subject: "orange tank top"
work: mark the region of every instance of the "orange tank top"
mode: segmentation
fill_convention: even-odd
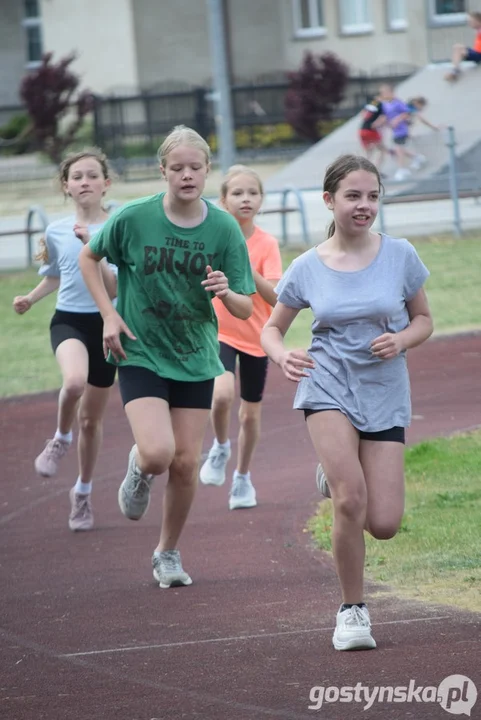
[[[476,36],[473,48],[474,51],[481,54],[481,29],[476,35]]]

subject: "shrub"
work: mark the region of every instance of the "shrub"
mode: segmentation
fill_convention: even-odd
[[[12,116],[8,122],[0,128],[0,150],[4,154],[21,154],[28,151],[31,147],[32,143],[31,133],[32,127],[28,114],[24,113],[19,113]]]
[[[54,163],[59,164],[66,149],[72,144],[86,117],[93,110],[94,98],[89,91],[78,92],[80,78],[70,70],[70,66],[77,56],[73,53],[56,63],[52,63],[52,53],[46,53],[43,58],[41,66],[23,78],[20,88],[20,95],[26,107],[32,123],[34,135],[40,147]]]
[[[285,98],[285,107],[286,119],[301,138],[314,142],[318,141],[322,136],[321,121],[331,120],[335,108],[343,99],[349,76],[348,67],[334,53],[326,53],[322,55],[315,55],[310,52],[306,52],[299,70],[288,73],[289,86]]]

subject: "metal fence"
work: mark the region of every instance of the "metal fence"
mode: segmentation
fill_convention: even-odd
[[[193,128],[210,141],[215,152],[216,138],[215,110],[213,106],[211,89],[197,87],[177,92],[159,93],[148,92],[124,97],[96,97],[94,113],[94,134],[96,144],[103,148],[112,159],[123,159],[126,166],[144,156],[147,162],[151,161],[163,138],[174,125],[181,123]],[[289,85],[286,81],[273,83],[236,85],[232,87],[233,124],[235,129],[236,148],[238,152],[258,150],[257,154],[273,149],[277,151],[289,147],[299,148],[307,143],[297,136],[287,123],[285,117],[284,99]],[[417,69],[413,65],[392,66],[389,73],[352,76],[349,80],[344,99],[336,108],[332,120],[342,121],[355,115],[377,91],[380,84],[387,83],[396,84],[406,79]]]
[[[425,159],[426,165],[419,173],[414,170],[408,181],[396,182],[391,179],[385,181],[386,195],[381,203],[378,220],[381,230],[388,231],[390,227],[398,231],[402,226],[407,227],[411,224],[418,224],[418,235],[444,229],[459,237],[465,229],[481,227],[481,211],[480,207],[481,193],[481,144],[478,134],[465,133],[462,137],[457,137],[454,127],[448,127],[438,134],[415,137],[412,149]]]
[[[459,237],[466,231],[481,228],[481,142],[478,135],[466,133],[457,138],[454,128],[449,127],[441,132],[415,135],[407,148],[413,154],[406,161],[413,166],[402,180],[396,179],[397,161],[392,155],[383,166],[383,191],[377,219],[374,228],[397,236],[412,237],[445,233]],[[285,202],[287,188],[281,187],[268,193],[263,206],[267,211],[266,216],[259,215],[259,225],[279,238],[282,243],[299,244],[315,244],[325,239],[327,228],[332,218],[322,199],[322,163],[331,161],[325,158],[319,164],[319,184],[302,184],[299,175],[291,181],[297,180],[295,198],[302,197],[302,204],[298,200],[288,203],[297,210],[287,217],[280,212]],[[345,138],[340,146],[326,147],[324,153],[331,159],[343,152],[356,152],[355,138],[347,148]],[[275,223],[273,217],[277,208],[279,214]]]

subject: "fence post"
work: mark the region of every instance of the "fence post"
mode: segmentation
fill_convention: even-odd
[[[193,94],[195,107],[194,114],[194,126],[196,130],[204,139],[208,138],[210,132],[207,101],[206,93],[205,89],[201,87],[194,88]]]
[[[101,101],[98,96],[94,95],[93,114],[93,125],[94,145],[97,147],[104,148],[104,140],[101,128],[103,127],[100,121],[100,116],[102,109],[102,105]]]
[[[32,242],[34,232],[32,227],[33,219],[37,213],[45,232],[48,225],[48,218],[45,212],[41,206],[30,206],[27,215],[27,224],[26,228],[27,232],[27,251],[28,255],[27,260],[27,267],[31,267],[33,263],[32,260],[33,251]]]
[[[462,233],[462,223],[461,219],[457,177],[457,164],[455,151],[456,143],[454,127],[450,126],[447,129],[447,145],[449,153],[449,179],[450,193],[453,205],[454,223],[454,233],[456,237],[460,237]]]
[[[152,119],[151,106],[151,102],[152,98],[145,92],[142,92],[141,96],[141,100],[143,105],[145,116],[146,123],[147,127],[147,132],[149,139],[149,153],[155,154],[156,149],[154,149],[154,135]]]
[[[287,206],[287,199],[290,193],[293,193],[297,200],[299,213],[300,213],[303,238],[306,245],[309,245],[309,236],[307,226],[307,220],[305,207],[301,191],[294,186],[286,186],[282,192],[281,207],[282,239],[281,247],[286,246],[288,241],[287,224],[287,218],[286,214]]]
[[[381,233],[385,234],[386,233],[384,209],[382,197],[380,199],[379,205],[378,216],[380,225],[380,229]]]

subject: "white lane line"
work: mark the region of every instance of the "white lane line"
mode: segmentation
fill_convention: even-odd
[[[258,639],[317,633],[332,631],[333,626],[327,626],[300,630],[284,631],[269,633],[262,633],[240,636],[232,636],[220,638],[215,638],[167,643],[96,650],[74,653],[67,653],[58,655],[58,657],[78,657],[136,651],[142,651],[156,649],[164,649],[178,647],[216,643],[224,643]],[[452,615],[440,616],[426,617],[387,621],[379,623],[375,623],[375,626],[382,626],[400,624],[407,624],[421,622],[428,622],[452,619]]]

